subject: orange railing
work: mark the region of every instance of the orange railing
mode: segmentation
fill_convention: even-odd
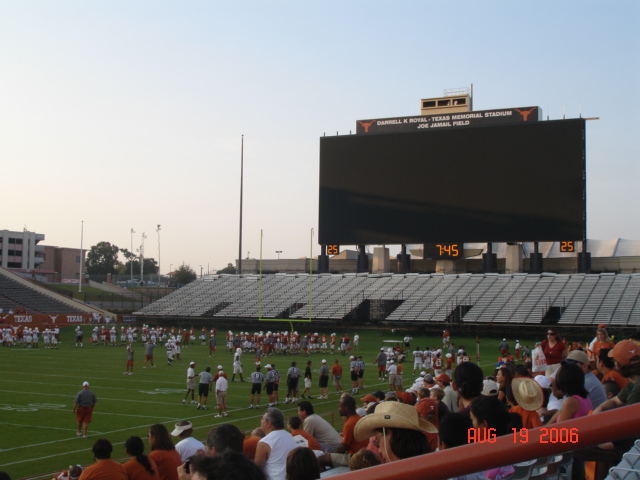
[[[492,443],[476,443],[395,462],[343,474],[335,477],[341,480],[376,480],[383,478],[390,480],[442,480],[462,475],[474,473],[569,451],[573,451],[611,441],[640,436],[640,403],[564,422],[551,426],[528,430],[527,434],[518,432],[493,439]]]

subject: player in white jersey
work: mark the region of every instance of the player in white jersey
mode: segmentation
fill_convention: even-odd
[[[113,326],[110,331],[110,342],[111,346],[116,346],[117,340],[117,331],[115,326]]]
[[[419,347],[416,347],[416,349],[413,353],[414,366],[413,367],[413,374],[415,375],[416,371],[421,369],[424,362],[424,355],[423,351],[421,351]]]
[[[133,328],[129,327],[127,330],[127,340],[129,344],[132,344],[134,341],[134,333]]]
[[[167,364],[172,367],[172,363],[174,358],[175,347],[175,343],[174,341],[170,339],[170,340],[166,342],[165,347],[167,351]]]

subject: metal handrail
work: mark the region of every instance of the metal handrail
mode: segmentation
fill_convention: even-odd
[[[391,480],[443,480],[454,477],[483,471],[546,456],[582,449],[603,443],[638,436],[640,432],[640,404],[634,404],[605,412],[534,429],[528,430],[528,440],[524,443],[520,443],[521,437],[511,434],[495,438],[495,443],[475,443],[364,469],[335,476],[341,480],[377,480],[384,478]],[[576,429],[578,443],[541,443],[541,436],[543,441],[549,438],[549,430]]]

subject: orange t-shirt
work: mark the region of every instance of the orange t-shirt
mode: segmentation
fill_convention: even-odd
[[[254,460],[257,446],[258,442],[260,441],[262,437],[253,436],[249,436],[244,438],[243,445],[243,454],[249,458],[249,459]]]
[[[510,413],[517,413],[522,418],[522,422],[523,428],[530,429],[540,427],[542,424],[539,416],[536,411],[529,411],[522,408],[522,407],[518,405],[510,408]]]
[[[127,473],[122,465],[111,459],[102,459],[84,469],[80,477],[83,480],[127,480]]]
[[[341,366],[338,364],[334,364],[331,371],[332,375],[336,376],[337,375],[342,375],[342,370],[343,372],[342,366]]]
[[[297,429],[290,432],[292,436],[300,435],[306,439],[308,443],[308,448],[315,450],[322,450],[321,446],[317,439],[303,429]]]
[[[153,460],[149,459],[149,461],[154,472],[153,474],[149,473],[143,465],[134,458],[132,458],[123,465],[127,474],[128,480],[160,480],[160,478],[157,466]]]
[[[368,439],[359,442],[355,440],[354,432],[355,426],[360,418],[363,418],[359,414],[354,414],[345,421],[343,428],[342,439],[342,443],[349,445],[347,453],[354,454],[361,449],[366,447],[368,443]]]
[[[158,472],[161,480],[179,480],[177,469],[179,466],[183,464],[180,454],[174,449],[170,450],[154,450],[149,454],[149,458],[155,462],[158,468]]]

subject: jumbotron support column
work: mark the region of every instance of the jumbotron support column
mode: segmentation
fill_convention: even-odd
[[[487,242],[487,253],[482,255],[483,273],[495,273],[497,270],[497,255],[492,252],[492,244]]]
[[[401,253],[397,257],[399,264],[399,273],[402,274],[410,273],[411,269],[411,255],[406,253],[406,245],[402,243],[401,248]]]
[[[530,254],[530,263],[529,274],[541,274],[543,270],[543,262],[542,255],[539,251],[539,242],[534,242],[534,253]]]
[[[365,251],[365,245],[357,245],[359,251],[357,259],[357,273],[369,273],[369,263],[367,255]]]
[[[321,253],[318,257],[318,272],[321,273],[328,273],[329,271],[329,258],[327,254],[326,253],[326,245],[321,245]]]

